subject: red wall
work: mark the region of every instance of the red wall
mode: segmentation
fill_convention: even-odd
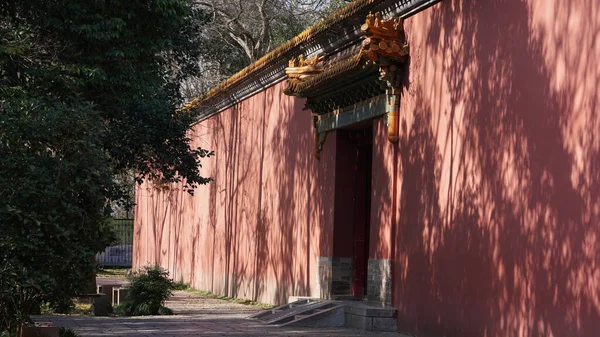
[[[372,221],[371,257],[393,258],[393,303],[399,310],[400,330],[424,336],[600,336],[600,135],[600,96],[600,3],[596,0],[563,1],[553,0],[495,0],[485,1],[445,1],[407,20],[406,27],[411,49],[409,72],[401,103],[401,142],[395,147],[388,144],[375,147],[373,189],[373,217],[381,221]],[[384,127],[381,120],[375,127],[376,133]],[[395,181],[398,194],[389,191]]]
[[[405,25],[412,52],[401,102],[401,139],[398,145],[387,143],[384,119],[374,122],[370,258],[393,259],[393,304],[399,311],[399,329],[420,336],[597,336],[600,329],[600,119],[597,112],[600,106],[600,6],[597,0],[560,1],[556,0],[447,0],[407,20]],[[175,278],[190,282],[196,288],[274,303],[284,302],[289,295],[319,295],[316,260],[318,256],[332,256],[336,144],[335,134],[328,137],[320,161],[313,159],[313,132],[309,112],[301,111],[303,101],[281,95],[281,83],[194,127],[195,144],[215,150],[216,156],[203,162],[203,171],[216,181],[197,190],[194,198],[177,189],[161,193],[146,184],[137,190],[135,265],[156,262],[168,267]]]
[[[270,303],[283,303],[292,295],[319,296],[316,262],[318,256],[332,256],[335,144],[335,137],[330,137],[324,147],[321,161],[314,159],[314,138],[311,113],[302,109],[305,101],[280,94],[283,84],[279,84],[246,100],[240,104],[196,125],[193,131],[194,145],[214,150],[215,156],[203,161],[202,173],[215,179],[210,184],[198,188],[192,197],[178,187],[163,192],[147,184],[138,187],[135,229],[134,268],[150,263],[159,263],[169,269],[172,277],[189,283],[196,288],[236,297],[243,297]]]

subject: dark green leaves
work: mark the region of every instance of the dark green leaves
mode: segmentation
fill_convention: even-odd
[[[190,148],[187,133],[196,116],[176,111],[181,102],[180,85],[182,79],[198,72],[199,12],[192,9],[185,0],[74,0],[70,1],[8,0],[0,2],[0,199],[0,331],[13,333],[33,309],[44,300],[64,309],[70,297],[82,290],[93,273],[93,256],[110,242],[105,223],[108,205],[127,196],[129,187],[114,177],[136,170],[138,181],[149,178],[163,182],[184,181],[188,190],[210,181],[199,172],[199,160],[211,154],[207,150]]]

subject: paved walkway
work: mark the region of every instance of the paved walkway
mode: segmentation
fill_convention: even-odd
[[[113,317],[66,316],[41,316],[35,317],[35,321],[54,321],[58,326],[72,328],[80,337],[184,337],[188,336],[201,337],[233,336],[238,337],[276,337],[309,336],[322,337],[345,336],[402,336],[394,333],[376,333],[340,328],[315,329],[305,328],[280,328],[262,325],[253,320],[244,319],[249,315],[262,310],[255,307],[190,294],[183,292],[177,292],[166,305],[175,311],[175,316]]]
[[[115,286],[116,285],[120,285],[118,286],[129,284],[129,281],[126,280],[121,278],[111,277],[97,277],[96,279],[96,283],[98,286],[103,285],[111,285]]]

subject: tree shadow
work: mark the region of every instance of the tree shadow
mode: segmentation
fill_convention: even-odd
[[[600,152],[597,85],[600,81],[600,23],[597,0],[583,0],[559,5],[558,1],[491,0],[487,1],[445,1],[406,21],[411,47],[410,76],[402,97],[403,135],[397,147],[387,143],[383,121],[374,123],[374,137],[370,258],[393,259],[393,304],[398,308],[401,331],[427,336],[594,336],[600,328],[599,220]],[[194,142],[209,142],[216,153],[205,168],[216,181],[197,190],[195,196],[139,188],[136,228],[136,239],[146,243],[135,250],[135,261],[157,262],[174,268],[173,272],[200,289],[272,303],[284,303],[290,295],[319,296],[317,257],[332,255],[336,137],[327,139],[320,161],[313,159],[314,138],[310,113],[301,111],[302,100],[281,95],[280,83],[195,126]],[[164,234],[172,227],[178,234]]]
[[[414,17],[407,27],[413,39],[411,79],[402,108],[406,111],[408,128],[399,146],[402,168],[398,178],[402,183],[394,277],[396,284],[394,296],[402,330],[425,336],[563,336],[567,335],[594,336],[600,329],[600,276],[597,238],[600,233],[598,194],[600,183],[598,167],[600,144],[594,133],[600,125],[596,112],[599,100],[596,86],[600,78],[597,42],[600,36],[600,21],[597,16],[598,4],[593,1],[582,1],[563,4],[534,1],[498,0],[484,2],[462,1],[444,2],[427,12]]]
[[[329,232],[325,198],[333,202],[333,187],[320,180],[332,177],[330,161],[317,161],[314,157],[314,139],[311,113],[303,111],[303,100],[281,94],[283,83],[261,92],[212,118],[196,125],[192,136],[195,145],[210,148],[216,152],[203,169],[215,180],[207,186],[198,188],[193,196],[187,195],[179,185],[172,185],[169,190],[143,190],[146,194],[138,196],[139,210],[150,211],[146,218],[142,216],[136,229],[136,238],[145,242],[136,252],[136,261],[156,262],[170,269],[172,274],[198,288],[233,297],[241,297],[269,303],[285,303],[291,295],[318,296],[318,285],[310,280],[316,280],[318,255],[330,256]],[[156,252],[151,258],[139,251]]]

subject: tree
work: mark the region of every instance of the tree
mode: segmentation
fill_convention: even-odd
[[[292,0],[192,0],[195,6],[206,13],[203,23],[204,27],[201,37],[203,47],[200,51],[201,55],[201,72],[199,76],[190,77],[185,81],[183,95],[191,100],[200,95],[286,41],[292,38],[320,19],[345,5],[350,0],[308,0],[304,1]]]
[[[38,304],[44,300],[63,310],[94,269],[92,256],[109,244],[110,238],[103,224],[110,211],[110,203],[127,197],[129,191],[113,177],[135,170],[137,182],[149,179],[159,182],[180,182],[191,193],[195,187],[210,181],[199,173],[200,160],[212,154],[208,150],[191,148],[187,133],[196,117],[192,112],[176,109],[181,103],[180,87],[185,78],[197,74],[200,28],[207,18],[199,9],[182,0],[6,0],[0,3],[0,193],[3,197],[0,208],[0,330],[15,334]]]
[[[299,4],[294,1],[284,0],[251,0],[247,1],[207,0],[195,0],[196,4],[213,15],[209,32],[214,34],[221,41],[224,48],[229,44],[234,49],[241,48],[249,62],[253,62],[272,48],[277,32],[281,32],[285,34],[285,30],[292,30],[292,36],[308,22],[312,20],[308,17],[311,11],[305,9],[314,9],[320,7],[324,0],[311,0],[306,4]]]

